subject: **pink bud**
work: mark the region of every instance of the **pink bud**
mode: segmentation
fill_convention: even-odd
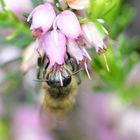
[[[89,0],[67,0],[67,2],[70,8],[78,10],[81,10],[89,7]]]
[[[73,12],[69,10],[66,10],[64,11],[58,15],[56,19],[56,23],[58,27],[61,31],[62,32],[69,38],[74,39],[78,37],[81,33],[81,29],[80,24],[76,16]]]
[[[43,34],[47,32],[50,28],[52,25],[55,18],[56,17],[55,12],[52,5],[48,3],[44,3],[46,4],[42,4],[33,9],[33,10],[30,14],[27,20],[28,21],[30,21],[31,17],[32,19],[31,30],[35,30],[38,29],[42,30]]]
[[[49,32],[45,35],[44,45],[45,43],[44,50],[50,61],[50,66],[52,66],[56,63],[59,64],[63,64],[64,62],[64,58],[66,51],[66,39],[63,33],[62,33],[58,30],[54,30]]]

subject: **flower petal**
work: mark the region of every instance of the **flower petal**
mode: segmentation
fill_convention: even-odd
[[[55,12],[51,4],[47,3],[43,4],[42,4],[38,6],[34,9],[33,10],[30,14],[27,20],[28,21],[30,21],[31,17],[32,19],[32,23],[30,28],[32,29],[30,30],[41,28],[43,31],[43,33],[47,32],[50,28],[52,25],[55,18],[56,17]]]
[[[103,37],[98,30],[94,24],[95,23],[89,22],[87,23],[82,25],[82,29],[84,37],[86,38],[89,43],[90,44],[94,46],[96,50],[96,52],[103,51],[104,50],[105,51],[106,46],[103,40]]]
[[[68,37],[73,39],[78,37],[81,33],[81,29],[80,24],[76,16],[73,12],[69,10],[66,10],[64,11],[58,15],[56,20],[58,28]]]
[[[67,50],[70,55],[76,59],[76,60],[78,64],[80,60],[81,62],[84,58],[85,57],[89,58],[90,59],[91,59],[89,55],[86,54],[88,54],[86,50],[84,48],[84,50],[79,48],[79,47],[76,42],[77,41],[71,40],[69,39],[67,43]]]
[[[64,34],[63,34],[58,30],[54,30],[49,32],[45,35],[44,45],[45,44],[44,50],[50,61],[50,66],[54,65],[55,63],[62,64],[64,63],[64,58],[66,51],[66,40]]]
[[[90,80],[91,78],[87,67],[87,63],[85,58],[89,57],[87,58],[91,59],[89,55],[87,55],[87,51],[84,49],[80,49],[77,44],[74,40],[70,40],[70,38],[67,43],[67,50],[70,55],[75,58],[78,64],[81,63],[83,65],[84,65],[85,70]]]

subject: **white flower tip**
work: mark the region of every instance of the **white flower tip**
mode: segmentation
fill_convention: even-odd
[[[28,17],[27,20],[28,23],[30,21],[30,17]]]
[[[33,10],[29,15],[27,19],[27,21],[28,23],[33,15]]]

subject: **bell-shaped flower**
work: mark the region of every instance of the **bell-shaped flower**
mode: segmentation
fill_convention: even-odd
[[[68,38],[75,39],[81,34],[81,29],[80,24],[76,16],[73,12],[69,10],[66,10],[62,12],[58,15],[54,24],[54,29],[56,25],[61,31],[61,32],[65,34]]]
[[[46,36],[45,34],[44,45],[44,51],[49,59],[50,63],[50,67],[57,63],[57,64],[61,64],[60,65],[64,63],[64,58],[66,51],[66,40],[65,35],[58,30],[55,30],[47,32]]]
[[[86,59],[84,58],[88,58],[90,61],[91,59],[88,53],[85,48],[81,49],[80,47],[79,49],[78,43],[77,45],[76,41],[68,39],[67,44],[67,51],[70,55],[71,57],[75,58],[78,64],[82,62],[84,65],[86,71],[89,78],[90,80],[90,76],[87,68],[86,60],[85,62]]]
[[[30,29],[34,31],[33,32],[34,34],[38,34],[39,38],[41,33],[42,34],[43,34],[47,32],[51,27],[56,16],[55,12],[52,5],[49,3],[44,3],[46,4],[42,4],[34,8],[30,14],[27,20],[29,22],[31,19],[32,17],[32,23]]]
[[[91,58],[85,48],[81,48],[83,49],[79,48],[79,47],[76,41],[69,39],[68,38],[67,45],[67,51],[70,55],[76,59],[77,63],[78,63],[84,59],[84,57],[87,57],[90,61],[91,59]]]
[[[87,41],[91,46],[95,47],[97,53],[102,53],[106,51],[106,45],[104,41],[104,40],[106,36],[107,32],[105,34],[105,28],[104,30],[103,26],[101,26],[102,30],[102,32],[100,32],[94,23],[90,22],[83,24],[82,27],[83,35]]]
[[[89,0],[66,0],[70,8],[78,10],[82,10],[89,7],[90,3],[89,4]]]
[[[67,43],[67,51],[70,55],[71,56],[75,58],[78,64],[79,64],[79,62],[83,60],[84,56],[82,50],[78,47],[77,43],[73,40],[68,40]]]

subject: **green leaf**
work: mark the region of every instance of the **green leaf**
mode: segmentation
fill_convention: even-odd
[[[89,18],[91,19],[102,18],[108,21],[115,19],[116,16],[120,7],[121,0],[95,0],[97,1],[90,0],[90,9],[88,13]]]
[[[134,9],[127,5],[128,6],[124,6],[120,12],[120,13],[114,21],[109,23],[110,28],[109,30],[111,31],[109,31],[112,38],[115,39],[116,39],[121,32],[125,29],[132,20],[135,14],[135,13]]]

